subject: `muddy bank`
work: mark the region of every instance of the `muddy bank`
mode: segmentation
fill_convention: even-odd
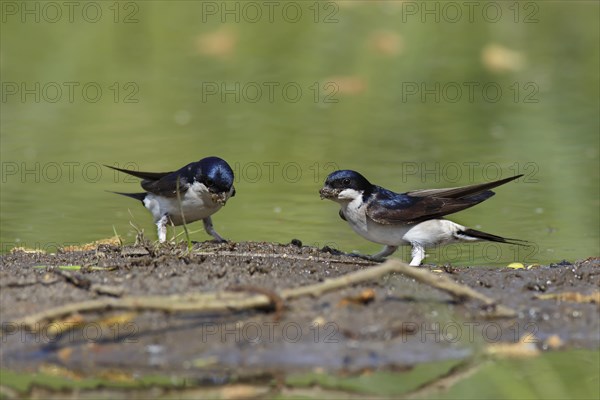
[[[436,266],[423,267],[462,283],[517,311],[517,317],[491,319],[476,301],[458,301],[449,295],[399,274],[391,274],[374,281],[361,283],[318,296],[309,296],[287,301],[277,311],[272,308],[239,312],[183,313],[106,311],[79,314],[36,329],[20,329],[19,323],[24,317],[53,307],[95,299],[153,295],[167,295],[232,290],[276,294],[282,290],[316,283],[356,271],[371,268],[376,264],[344,255],[334,250],[307,247],[297,241],[284,245],[265,243],[197,243],[190,252],[185,245],[156,247],[106,244],[86,249],[47,254],[16,251],[0,257],[0,312],[3,331],[1,361],[4,369],[30,370],[47,363],[89,373],[112,368],[133,371],[165,371],[192,375],[201,382],[224,383],[233,375],[260,374],[264,371],[319,369],[329,371],[357,371],[376,368],[404,368],[424,362],[468,358],[490,344],[517,342],[524,337],[529,344],[538,348],[597,348],[599,329],[597,295],[600,284],[600,259],[592,259],[524,269]],[[542,296],[573,292],[567,302]]]

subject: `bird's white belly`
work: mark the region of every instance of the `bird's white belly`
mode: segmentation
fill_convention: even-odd
[[[404,238],[406,234],[412,227],[405,225],[385,225],[377,223],[367,218],[366,229],[362,235],[369,240],[381,244],[393,246],[397,246],[407,244],[406,240]]]
[[[342,211],[352,229],[361,236],[370,241],[381,244],[393,246],[398,246],[408,243],[404,238],[405,234],[414,226],[406,225],[386,225],[377,223],[366,216],[365,211],[361,205],[362,199],[351,201],[348,205],[342,207]]]
[[[185,192],[181,197],[181,208],[177,197],[166,197],[149,194],[144,201],[144,205],[150,210],[156,223],[163,215],[167,215],[175,226],[183,224],[182,215],[182,211],[187,224],[210,216],[218,211],[222,206],[212,200],[209,192],[197,191],[192,187]]]
[[[342,211],[352,229],[357,233],[366,239],[376,243],[393,246],[397,246],[416,243],[424,247],[428,247],[457,241],[455,234],[460,230],[465,230],[463,226],[448,220],[433,219],[416,224],[407,225],[399,224],[381,224],[374,221],[367,217],[362,205],[362,199],[358,199],[353,201],[346,205],[342,205]]]

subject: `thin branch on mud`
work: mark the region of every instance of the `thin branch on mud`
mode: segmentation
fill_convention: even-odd
[[[194,255],[214,256],[235,257],[260,258],[279,258],[304,261],[317,261],[319,260],[334,263],[338,263],[358,265],[364,265],[368,266],[377,264],[376,262],[352,260],[343,260],[319,258],[318,256],[302,256],[285,254],[265,253],[242,252],[224,251],[202,251],[198,252],[193,252]]]
[[[89,289],[100,295],[106,295],[116,297],[122,297],[125,292],[125,288],[121,286],[112,286],[100,284],[93,283]]]
[[[115,297],[121,297],[124,293],[124,288],[119,286],[112,286],[94,283],[89,279],[85,277],[78,273],[71,273],[57,269],[53,269],[52,272],[57,275],[61,277],[68,283],[73,285],[78,288],[85,290],[91,291],[101,295],[107,295]]]
[[[134,296],[118,298],[105,298],[85,301],[57,307],[31,315],[18,322],[19,327],[33,329],[41,329],[43,323],[58,320],[72,314],[99,311],[124,310],[139,311],[184,312],[212,312],[235,311],[267,307],[271,305],[271,301],[268,296],[262,295],[248,296],[242,293],[221,292],[217,293],[162,296]]]
[[[32,280],[19,280],[0,284],[0,289],[5,288],[18,288],[38,285],[39,284],[47,286],[61,282],[63,281],[59,278],[49,281],[40,280],[36,279]]]
[[[92,300],[61,306],[28,316],[21,321],[19,326],[41,329],[41,323],[54,321],[72,314],[85,312],[117,310],[178,312],[214,312],[237,311],[273,307],[279,301],[274,299],[288,300],[304,296],[319,296],[325,293],[347,287],[365,281],[374,280],[393,272],[401,273],[418,281],[446,292],[460,300],[470,299],[477,300],[492,308],[495,317],[510,317],[516,315],[515,311],[506,307],[499,305],[492,299],[466,286],[453,281],[447,277],[438,275],[424,269],[409,266],[396,260],[390,260],[378,266],[350,273],[336,278],[328,279],[320,283],[289,289],[282,290],[278,295],[272,292],[249,295],[245,293],[227,291],[164,296],[137,296],[123,297],[119,299],[107,298]]]

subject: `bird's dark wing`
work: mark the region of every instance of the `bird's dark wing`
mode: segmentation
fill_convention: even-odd
[[[451,214],[473,206],[485,200],[494,195],[493,191],[487,191],[482,193],[477,194],[458,199],[431,197],[414,197],[408,194],[396,194],[392,197],[382,196],[378,193],[374,193],[372,200],[368,203],[366,211],[367,216],[376,222],[383,224],[407,224],[421,222],[430,219],[439,218],[445,215]]]
[[[180,175],[180,171],[175,171],[157,180],[143,180],[141,183],[142,188],[147,191],[156,195],[167,197],[177,197],[177,188],[181,194],[185,193],[191,185],[191,183],[187,177]]]
[[[488,190],[516,179],[523,175],[516,176],[492,182],[455,188],[417,190],[402,194],[398,194],[382,188],[377,187],[369,199],[366,211],[367,216],[376,222],[383,224],[406,224],[420,222],[430,219],[439,218],[471,207],[493,196],[495,192]]]
[[[152,172],[146,172],[123,169],[106,165],[105,166],[114,170],[128,174],[145,180],[154,181],[158,180],[172,173],[173,172],[162,172],[158,173]]]
[[[185,193],[191,184],[185,167],[177,171],[157,173],[153,172],[145,172],[129,170],[105,165],[106,167],[143,179],[141,183],[142,188],[148,192],[158,195],[168,197],[176,197],[177,194],[176,190],[178,186],[181,194]]]
[[[430,189],[416,190],[408,192],[405,194],[415,197],[428,197],[430,196],[440,198],[456,199],[479,193],[496,187],[522,177],[523,174],[511,177],[491,182],[460,187],[455,188],[437,189]]]

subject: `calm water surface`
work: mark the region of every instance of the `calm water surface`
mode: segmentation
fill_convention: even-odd
[[[228,159],[236,173],[237,196],[213,219],[220,234],[234,241],[257,240],[287,242],[296,237],[306,244],[331,245],[349,251],[376,252],[380,246],[358,238],[338,216],[336,204],[319,200],[318,191],[328,173],[337,168],[356,169],[376,183],[396,191],[477,183],[521,173],[526,177],[499,189],[492,200],[452,217],[455,221],[496,234],[530,240],[535,246],[531,249],[480,244],[433,249],[430,260],[467,264],[499,264],[513,261],[550,262],[599,255],[599,102],[598,3],[541,2],[517,15],[502,2],[502,17],[493,22],[476,13],[471,23],[466,15],[455,22],[409,13],[400,2],[333,2],[321,4],[317,13],[313,3],[297,3],[301,16],[263,15],[254,22],[254,14],[222,15],[206,8],[206,2],[136,2],[118,12],[108,3],[99,3],[103,15],[92,24],[76,13],[71,23],[66,14],[53,23],[42,13],[38,22],[26,15],[9,15],[2,25],[1,206],[1,239],[3,252],[15,245],[51,249],[70,243],[83,243],[111,236],[115,230],[129,242],[134,238],[131,220],[154,239],[156,233],[149,214],[139,203],[106,191],[139,191],[138,182],[100,167],[107,164],[153,171],[173,170],[210,154]],[[194,240],[207,240],[200,223],[194,223]]]

